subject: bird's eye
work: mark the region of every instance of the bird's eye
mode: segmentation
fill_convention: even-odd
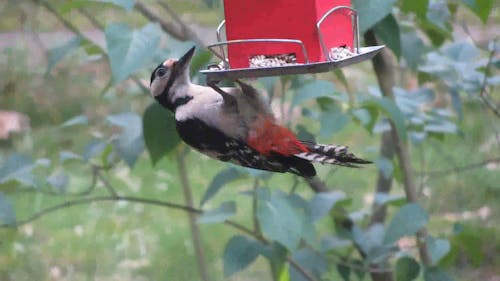
[[[160,77],[164,76],[167,72],[167,70],[166,69],[162,67],[163,68],[159,68],[156,73],[157,76]]]

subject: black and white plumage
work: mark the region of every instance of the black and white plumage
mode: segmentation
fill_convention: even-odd
[[[203,86],[191,83],[189,76],[189,69],[190,61],[194,53],[194,46],[180,59],[168,59],[155,68],[151,76],[151,94],[160,104],[175,113],[176,127],[180,137],[189,145],[200,152],[218,160],[231,162],[246,167],[277,172],[290,172],[305,177],[314,177],[316,172],[311,162],[331,164],[354,167],[358,164],[365,164],[370,162],[356,157],[343,146],[317,144],[298,140],[289,130],[276,124],[273,114],[267,103],[257,91],[249,85],[236,81],[239,87],[232,87],[220,88],[212,84],[208,86]]]

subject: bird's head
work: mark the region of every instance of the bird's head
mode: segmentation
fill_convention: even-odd
[[[178,59],[168,59],[166,60],[155,68],[151,75],[150,90],[151,95],[161,104],[174,112],[178,98],[186,98],[184,93],[178,93],[177,90],[190,83],[189,72],[189,66],[196,47],[192,47],[188,52]]]

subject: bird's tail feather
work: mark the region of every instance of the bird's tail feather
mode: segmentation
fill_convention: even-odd
[[[349,151],[347,146],[318,144],[310,142],[301,142],[307,147],[309,151],[295,154],[295,156],[309,161],[314,162],[325,164],[332,164],[349,167],[361,167],[357,164],[368,164],[372,162],[357,157]]]

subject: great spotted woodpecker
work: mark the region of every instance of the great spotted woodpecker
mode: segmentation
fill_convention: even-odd
[[[225,87],[221,88],[210,82],[208,87],[191,83],[189,75],[189,65],[195,50],[193,46],[181,59],[168,59],[156,67],[151,76],[150,90],[153,97],[163,106],[175,113],[176,127],[180,137],[188,144],[200,152],[222,161],[228,161],[242,166],[275,172],[290,172],[308,178],[315,176],[316,172],[311,162],[326,163],[357,168],[357,164],[366,164],[371,162],[358,158],[348,151],[347,146],[328,145],[318,144],[299,140],[291,131],[277,123],[268,105],[255,88],[236,80],[239,87]]]

